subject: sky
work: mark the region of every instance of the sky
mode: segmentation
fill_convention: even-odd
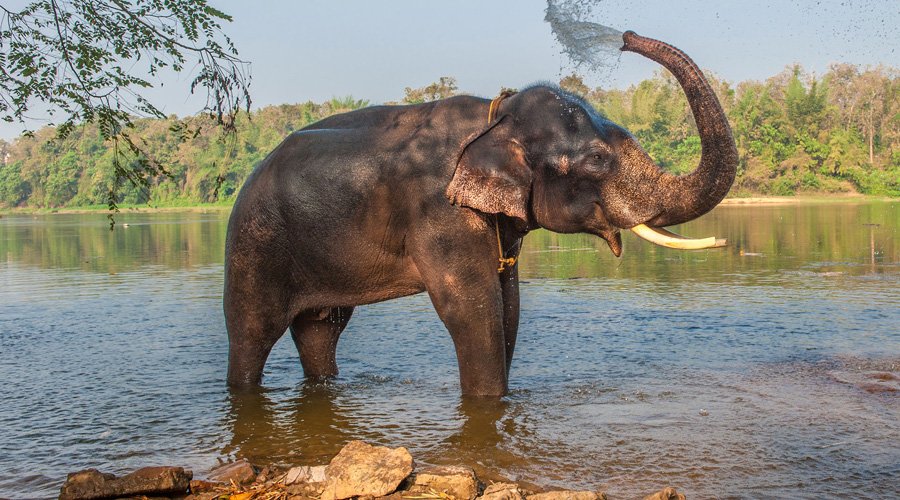
[[[456,77],[460,91],[489,98],[503,87],[519,88],[538,81],[556,81],[576,70],[563,53],[544,18],[547,0],[457,0],[450,2],[399,0],[295,0],[209,0],[211,4],[234,17],[224,28],[245,60],[251,62],[253,107],[350,96],[376,103],[401,100],[405,87],[422,87],[444,76]],[[900,0],[758,0],[752,3],[735,0],[598,0],[593,3],[591,21],[663,40],[682,49],[703,68],[730,82],[766,79],[799,62],[809,73],[821,76],[832,62],[848,62],[863,66],[883,64],[900,69]],[[626,53],[602,71],[582,74],[591,87],[624,88],[651,76],[660,67],[636,54]],[[189,95],[190,74],[163,76],[160,87],[144,93],[165,112],[181,115],[197,113],[204,103],[200,97]],[[20,124],[1,124],[0,137],[9,140],[23,130]],[[8,8],[22,2],[1,2]]]

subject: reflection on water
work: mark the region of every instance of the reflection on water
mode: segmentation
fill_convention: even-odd
[[[489,479],[512,479],[537,487],[599,488],[626,499],[667,484],[677,485],[692,497],[838,495],[875,499],[893,495],[893,480],[900,475],[900,381],[900,203],[846,203],[842,204],[757,207],[725,206],[677,231],[691,235],[728,237],[733,246],[720,251],[680,252],[658,248],[626,235],[625,254],[616,260],[599,238],[538,232],[526,238],[522,259],[522,327],[511,379],[512,393],[500,401],[460,400],[452,344],[424,294],[357,309],[339,345],[340,378],[325,384],[305,384],[292,342],[286,337],[272,350],[263,390],[230,394],[224,383],[227,345],[221,309],[223,245],[227,213],[123,214],[116,231],[108,232],[104,215],[4,216],[0,221],[0,476],[0,496],[53,496],[67,472],[90,466],[118,473],[151,464],[185,465],[201,477],[221,461],[241,456],[260,463],[323,464],[351,438],[410,449],[419,464],[468,463]]]

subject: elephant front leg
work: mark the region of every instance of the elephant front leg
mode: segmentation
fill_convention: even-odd
[[[520,306],[518,265],[514,265],[500,273],[500,282],[502,291],[503,309],[503,321],[505,352],[506,369],[508,378],[515,347],[519,322]]]
[[[489,265],[483,270],[468,269],[462,273],[444,269],[437,272],[422,273],[428,293],[439,316],[448,330],[454,343],[457,356],[461,389],[464,396],[502,396],[508,392],[508,376],[506,364],[507,350],[504,334],[504,316],[502,294],[496,270]]]

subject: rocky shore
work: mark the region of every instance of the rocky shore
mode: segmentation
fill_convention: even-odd
[[[60,500],[78,500],[120,498],[172,498],[188,500],[337,500],[346,499],[386,500],[419,499],[472,500],[595,500],[608,499],[604,492],[563,490],[540,492],[530,491],[514,483],[482,483],[471,468],[462,465],[416,468],[412,457],[405,448],[376,447],[360,441],[351,441],[326,465],[304,465],[285,470],[273,467],[259,468],[244,460],[228,464],[213,471],[206,480],[195,480],[191,471],[178,467],[146,467],[120,477],[90,469],[69,474],[59,496]],[[644,500],[684,500],[684,496],[671,487],[644,497]]]

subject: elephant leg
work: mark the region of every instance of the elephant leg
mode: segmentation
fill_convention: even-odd
[[[296,316],[290,327],[292,337],[298,351],[305,376],[313,379],[333,377],[339,373],[336,361],[336,350],[339,337],[349,321],[353,311],[353,307],[336,307],[315,311],[304,311]]]
[[[230,386],[240,386],[259,385],[262,379],[263,369],[271,349],[288,327],[288,315],[283,311],[270,311],[260,308],[255,310],[251,308],[243,308],[233,311],[226,307],[226,320],[229,337],[229,359],[227,381]]]
[[[508,387],[503,319],[503,304],[501,288],[494,261],[489,258],[483,259],[483,264],[466,261],[452,262],[453,259],[436,258],[431,262],[416,261],[427,291],[438,314],[450,334],[455,346],[462,394],[468,396],[501,396],[506,394]]]
[[[502,291],[503,307],[503,325],[505,348],[506,369],[508,378],[514,352],[516,342],[519,323],[520,305],[518,268],[517,264],[507,269],[500,274],[500,282]]]

